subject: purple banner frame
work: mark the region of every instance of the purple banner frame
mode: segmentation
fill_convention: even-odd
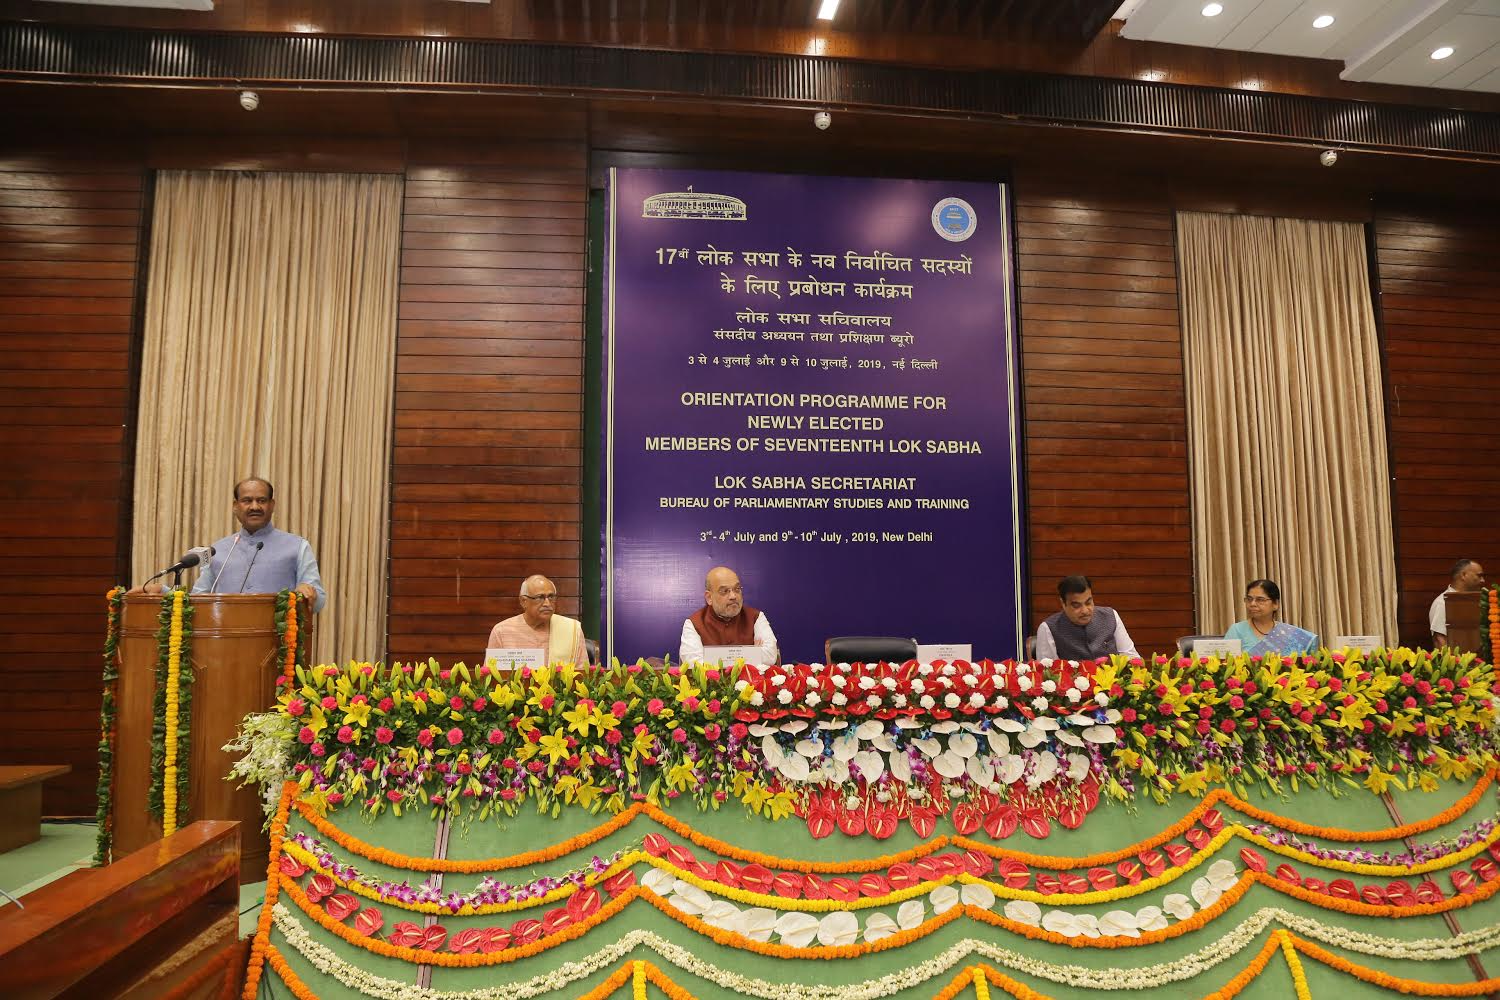
[[[1015,656],[1023,638],[1021,426],[1009,195],[1005,184],[616,167],[609,174],[604,270],[602,646],[620,659],[676,654],[684,618],[702,606],[704,574],[721,563],[740,574],[747,605],[763,610],[778,635],[782,661],[819,662],[826,637],[893,634],[928,643],[972,643],[975,658]]]

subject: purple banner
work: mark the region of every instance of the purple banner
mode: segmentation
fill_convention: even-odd
[[[766,613],[786,661],[820,662],[826,637],[891,634],[933,644],[971,643],[975,658],[1012,656],[1019,652],[1021,548],[1017,355],[1007,191],[999,184],[647,169],[611,170],[605,273],[603,644],[621,659],[676,654],[684,618],[703,605],[703,576],[714,565],[728,565],[740,575],[746,604]]]

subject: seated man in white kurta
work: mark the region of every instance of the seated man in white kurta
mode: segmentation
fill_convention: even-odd
[[[519,596],[522,614],[503,620],[494,626],[489,636],[487,647],[493,649],[539,648],[545,650],[547,663],[571,663],[583,666],[588,664],[583,632],[578,621],[556,613],[557,589],[550,579],[540,575],[532,575],[521,584]]]

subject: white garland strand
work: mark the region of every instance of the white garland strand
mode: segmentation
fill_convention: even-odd
[[[723,970],[653,932],[637,928],[584,960],[566,963],[548,974],[496,987],[466,991],[425,990],[404,982],[382,978],[351,965],[319,942],[282,902],[272,908],[276,926],[290,946],[322,973],[363,994],[381,1000],[529,1000],[563,988],[618,963],[634,949],[643,946],[683,972],[740,995],[770,1000],[877,1000],[937,978],[977,954],[1008,969],[1061,984],[1092,989],[1148,989],[1195,978],[1241,952],[1273,922],[1329,945],[1376,957],[1420,961],[1452,960],[1500,946],[1500,926],[1486,927],[1450,938],[1406,940],[1370,935],[1272,907],[1262,908],[1219,940],[1173,962],[1134,968],[1090,968],[1044,962],[1022,953],[970,938],[959,941],[932,959],[884,977],[846,985],[815,985],[770,982]]]

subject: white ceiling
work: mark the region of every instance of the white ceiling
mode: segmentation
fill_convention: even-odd
[[[1126,38],[1223,49],[1338,60],[1345,64],[1340,77],[1355,81],[1500,93],[1500,0],[1219,0],[1223,11],[1209,18],[1201,13],[1210,0],[1129,0],[1115,16],[1126,18],[1121,33]],[[1313,27],[1314,18],[1332,14],[1335,23],[1321,30]],[[1432,51],[1450,45],[1454,54],[1443,60],[1431,59]]]

